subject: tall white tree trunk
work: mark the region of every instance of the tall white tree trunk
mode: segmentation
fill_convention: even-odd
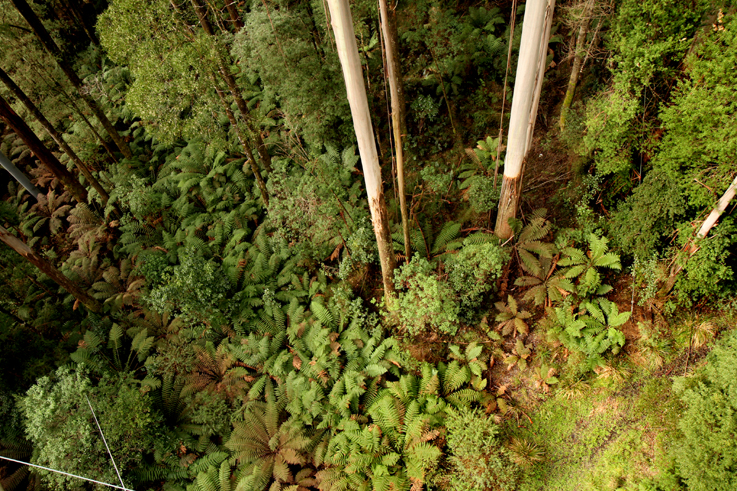
[[[530,0],[526,3],[522,36],[511,111],[508,140],[503,179],[495,230],[497,236],[506,240],[513,234],[507,220],[516,216],[521,188],[521,179],[522,167],[531,139],[531,125],[534,126],[534,119],[542,83],[541,66],[544,74],[544,57],[547,47],[547,37],[550,31],[548,26],[552,18],[555,0]]]
[[[374,231],[376,236],[381,265],[385,296],[394,297],[394,288],[393,273],[396,263],[390,234],[380,169],[360,60],[348,0],[328,0],[332,26],[335,34],[337,50],[341,63],[359,149]]]
[[[534,131],[544,76],[547,66],[547,54],[554,11],[556,0],[549,0],[545,14],[543,39],[540,41],[538,61],[538,71],[535,84],[533,102],[530,112],[525,153],[526,155],[529,151],[533,140]]]

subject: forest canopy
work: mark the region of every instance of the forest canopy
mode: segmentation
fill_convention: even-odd
[[[733,0],[377,0],[0,0],[0,343],[0,491],[122,488],[160,491],[519,490],[734,490],[737,479],[734,384],[737,244],[737,6]]]

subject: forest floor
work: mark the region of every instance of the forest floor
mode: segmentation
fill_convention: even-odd
[[[655,476],[657,469],[668,469],[671,464],[668,460],[667,450],[677,429],[678,416],[682,409],[681,401],[672,389],[674,379],[691,373],[703,364],[716,336],[737,326],[737,311],[731,310],[713,313],[707,318],[689,314],[661,327],[661,332],[672,337],[673,344],[666,358],[647,357],[637,342],[629,339],[619,362],[599,371],[595,378],[571,378],[562,373],[560,384],[548,392],[535,387],[532,377],[534,359],[525,374],[515,368],[509,393],[517,416],[507,420],[504,427],[512,442],[525,442],[527,450],[520,453],[529,457],[520,463],[525,470],[518,490],[582,491],[637,490],[640,483]],[[698,332],[708,332],[709,340],[693,335]],[[560,372],[576,368],[569,363]],[[696,349],[694,341],[702,344]],[[537,357],[546,356],[543,350]]]

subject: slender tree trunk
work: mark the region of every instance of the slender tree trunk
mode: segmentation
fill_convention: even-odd
[[[268,191],[264,180],[260,174],[260,170],[256,162],[251,148],[246,138],[243,134],[227,101],[223,92],[218,85],[216,80],[213,80],[215,85],[215,89],[223,106],[227,116],[231,124],[235,130],[240,143],[245,152],[261,194],[264,204],[268,209],[269,203]],[[213,79],[216,77],[213,74]]]
[[[8,171],[15,180],[29,192],[34,199],[38,200],[38,195],[43,193],[35,186],[31,182],[25,174],[17,168],[7,156],[0,152],[0,165]]]
[[[100,194],[104,205],[106,205],[109,198],[108,193],[91,173],[87,167],[66,142],[62,136],[46,118],[27,96],[14,82],[4,70],[0,69],[0,79],[8,88],[25,106],[32,115],[37,119],[52,138],[74,163],[77,168],[94,189]]]
[[[51,84],[53,84],[58,91],[67,101],[71,110],[79,116],[95,137],[105,149],[109,156],[115,162],[119,162],[115,155],[115,149],[101,136],[92,123],[84,114],[77,104],[72,96],[64,90],[64,87],[52,78],[48,79],[46,80]]]
[[[0,226],[0,240],[38,268],[40,270],[77,299],[81,303],[94,312],[102,312],[102,307],[100,303],[78,287],[51,264],[34,252],[22,241],[13,235],[7,230]]]
[[[406,262],[411,260],[411,245],[409,231],[409,220],[406,199],[404,173],[404,140],[407,133],[404,91],[398,52],[398,37],[395,19],[395,12],[388,8],[386,0],[379,0],[381,22],[386,53],[387,67],[391,98],[391,116],[395,147],[398,191],[400,202],[400,209],[404,239]]]
[[[328,0],[332,24],[336,40],[336,44],[343,71],[348,98],[359,148],[370,209],[380,258],[385,296],[388,302],[392,302],[395,294],[393,273],[396,265],[383,191],[383,186],[371,121],[368,103],[348,0]]]
[[[99,41],[97,38],[95,31],[95,26],[89,21],[81,7],[78,0],[67,0],[69,6],[73,14],[77,19],[82,26],[84,31],[91,43],[95,45],[99,45]]]
[[[736,176],[730,185],[705,220],[696,235],[696,239],[703,239],[716,224],[720,216],[726,209],[728,205],[737,193],[737,178]],[[683,270],[683,264],[676,264],[671,268],[671,272],[669,277],[661,291],[665,293],[669,292],[673,287],[677,279],[677,275]],[[688,256],[691,257],[699,251],[700,246],[689,240],[689,243],[683,248],[688,252]]]
[[[583,10],[581,24],[579,28],[571,73],[566,93],[562,104],[559,122],[559,127],[562,132],[565,128],[567,116],[570,109],[582,67],[582,63],[585,52],[585,43],[589,28],[590,21],[589,8],[590,0],[586,0]]]
[[[271,173],[271,158],[267,150],[259,131],[254,126],[250,117],[247,105],[239,88],[238,88],[234,77],[230,71],[230,62],[218,47],[216,47],[218,55],[220,68],[220,72],[228,87],[235,101],[239,111],[249,131],[253,134],[256,145],[256,149],[262,164],[267,173]],[[199,3],[199,0],[191,0],[192,4],[204,31],[210,36],[215,37],[215,34],[207,17],[207,8]]]
[[[0,118],[19,136],[38,159],[70,192],[75,199],[81,203],[87,203],[87,191],[67,169],[58,160],[53,154],[38,138],[26,124],[13,110],[4,98],[0,97]]]
[[[736,177],[719,200],[716,206],[705,220],[697,234],[697,238],[704,238],[716,223],[721,215],[726,209],[730,201],[734,198],[737,191],[737,177]]]
[[[322,47],[322,40],[316,23],[315,18],[314,10],[310,1],[306,1],[306,7],[307,13],[310,23],[310,30],[312,35],[313,41],[313,45],[315,49],[316,53],[321,59],[325,59],[325,53]]]
[[[506,241],[513,233],[507,220],[516,216],[521,188],[522,167],[529,146],[528,137],[532,110],[536,97],[535,90],[542,86],[538,82],[540,70],[540,58],[545,35],[547,29],[546,14],[549,6],[552,16],[552,7],[547,0],[529,0],[525,8],[523,29],[510,118],[507,151],[495,230],[496,235]]]
[[[245,26],[242,20],[235,4],[235,0],[225,0],[225,5],[231,21],[234,27],[235,27],[234,31],[238,32]]]
[[[60,49],[48,33],[40,20],[25,0],[10,0],[19,12],[26,20],[45,49],[49,52],[88,106],[98,119],[114,142],[125,158],[132,158],[133,156],[129,146],[119,134],[96,101],[83,89],[83,84],[81,80],[65,57]]]

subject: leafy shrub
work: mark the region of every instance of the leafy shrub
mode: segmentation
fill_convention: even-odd
[[[689,47],[688,41],[698,26],[702,10],[678,0],[626,0],[619,5],[606,44],[613,52],[611,68],[613,75],[612,89],[601,93],[587,105],[585,126],[584,147],[587,152],[594,152],[597,168],[602,174],[619,173],[630,168],[633,150],[644,150],[645,138],[653,119],[642,102],[643,87],[649,87],[656,92],[665,91],[663,79],[673,73],[675,66]]]
[[[509,258],[508,252],[494,243],[476,243],[472,240],[466,239],[462,248],[455,254],[447,255],[445,266],[447,280],[441,277],[437,269],[428,261],[416,254],[408,264],[403,265],[395,275],[395,283],[399,291],[399,300],[398,313],[400,321],[412,336],[425,331],[439,331],[454,335],[460,322],[472,322],[478,314],[478,309],[486,293],[493,289],[493,281],[500,277],[504,266]]]
[[[483,300],[483,296],[493,288],[493,282],[501,277],[504,266],[509,261],[509,253],[499,245],[492,243],[475,244],[467,238],[462,248],[455,254],[449,256],[445,263],[448,278],[448,282],[458,297],[460,303],[461,313],[464,319],[471,319]]]
[[[693,377],[675,379],[674,388],[686,406],[678,424],[680,431],[679,441],[672,447],[676,458],[678,471],[688,484],[688,488],[697,491],[724,491],[737,489],[737,450],[735,446],[735,433],[737,429],[737,388],[734,383],[737,378],[737,335],[732,333],[711,351],[707,359],[707,364],[696,372]]]
[[[493,422],[491,416],[485,416],[478,410],[464,408],[457,410],[449,410],[446,418],[448,460],[452,467],[449,478],[451,490],[456,491],[498,490],[503,491],[515,489],[517,477],[517,466],[511,462],[507,450],[501,446],[498,436],[500,430]]]
[[[459,322],[460,306],[455,293],[450,285],[440,280],[434,267],[425,259],[415,254],[410,262],[404,265],[395,272],[395,284],[398,290],[398,300],[397,312],[401,325],[410,335],[416,335],[428,331],[438,331],[454,335],[457,331]]]
[[[154,288],[146,295],[146,299],[154,310],[160,313],[180,313],[185,317],[196,320],[203,321],[217,322],[228,309],[224,301],[231,288],[230,282],[220,265],[203,257],[192,248],[188,248],[183,254],[178,265],[169,267],[162,272],[162,276],[158,286]]]
[[[570,350],[581,352],[587,356],[587,366],[593,368],[603,363],[602,355],[608,351],[614,354],[618,353],[625,343],[625,335],[617,328],[629,320],[632,312],[624,312],[620,313],[616,304],[603,298],[599,298],[594,301],[586,301],[581,303],[577,310],[570,306],[565,304],[554,309],[554,316],[551,320],[551,332]]]
[[[468,188],[468,197],[470,205],[476,213],[483,214],[495,209],[498,203],[499,193],[495,192],[493,177],[480,175],[473,178]]]
[[[85,398],[88,395],[116,462],[121,472],[142,465],[145,453],[152,452],[161,440],[156,434],[161,421],[160,415],[152,411],[150,398],[140,390],[138,383],[127,377],[103,377],[95,387],[84,370],[73,372],[66,368],[59,368],[53,377],[42,377],[18,403],[25,420],[26,434],[36,450],[32,461],[37,464],[79,475],[91,476],[113,484],[117,479]],[[39,471],[50,488],[60,490],[77,489],[80,481],[62,475]]]
[[[346,279],[358,264],[369,264],[378,262],[378,250],[376,244],[376,239],[370,219],[367,217],[360,221],[361,225],[347,238],[345,244],[348,251],[343,257],[340,264],[338,275],[340,279]]]
[[[453,173],[451,169],[445,172],[440,172],[438,168],[439,164],[436,162],[432,165],[428,165],[423,167],[420,172],[422,179],[428,186],[430,190],[439,195],[445,195],[450,188],[453,178]]]
[[[687,302],[703,297],[715,297],[727,295],[734,287],[734,279],[733,270],[728,261],[737,241],[737,225],[735,217],[723,216],[719,225],[712,231],[712,235],[697,242],[699,249],[695,254],[685,259],[683,270],[679,275],[674,290],[680,302]],[[691,228],[687,228],[687,237],[690,237]]]
[[[686,203],[678,189],[678,182],[661,170],[655,169],[647,175],[643,181],[624,202],[620,204],[611,221],[609,227],[611,237],[620,250],[628,254],[634,254],[640,257],[649,257],[664,246],[664,242],[672,232],[678,221],[686,211]]]
[[[608,252],[608,239],[604,237],[597,237],[594,233],[588,235],[589,251],[585,251],[574,247],[565,247],[561,249],[562,258],[558,262],[559,266],[567,267],[563,273],[563,277],[576,280],[576,293],[581,298],[587,298],[593,295],[603,295],[611,291],[612,287],[602,283],[602,278],[599,268],[605,268],[621,270],[620,258],[617,254]]]

